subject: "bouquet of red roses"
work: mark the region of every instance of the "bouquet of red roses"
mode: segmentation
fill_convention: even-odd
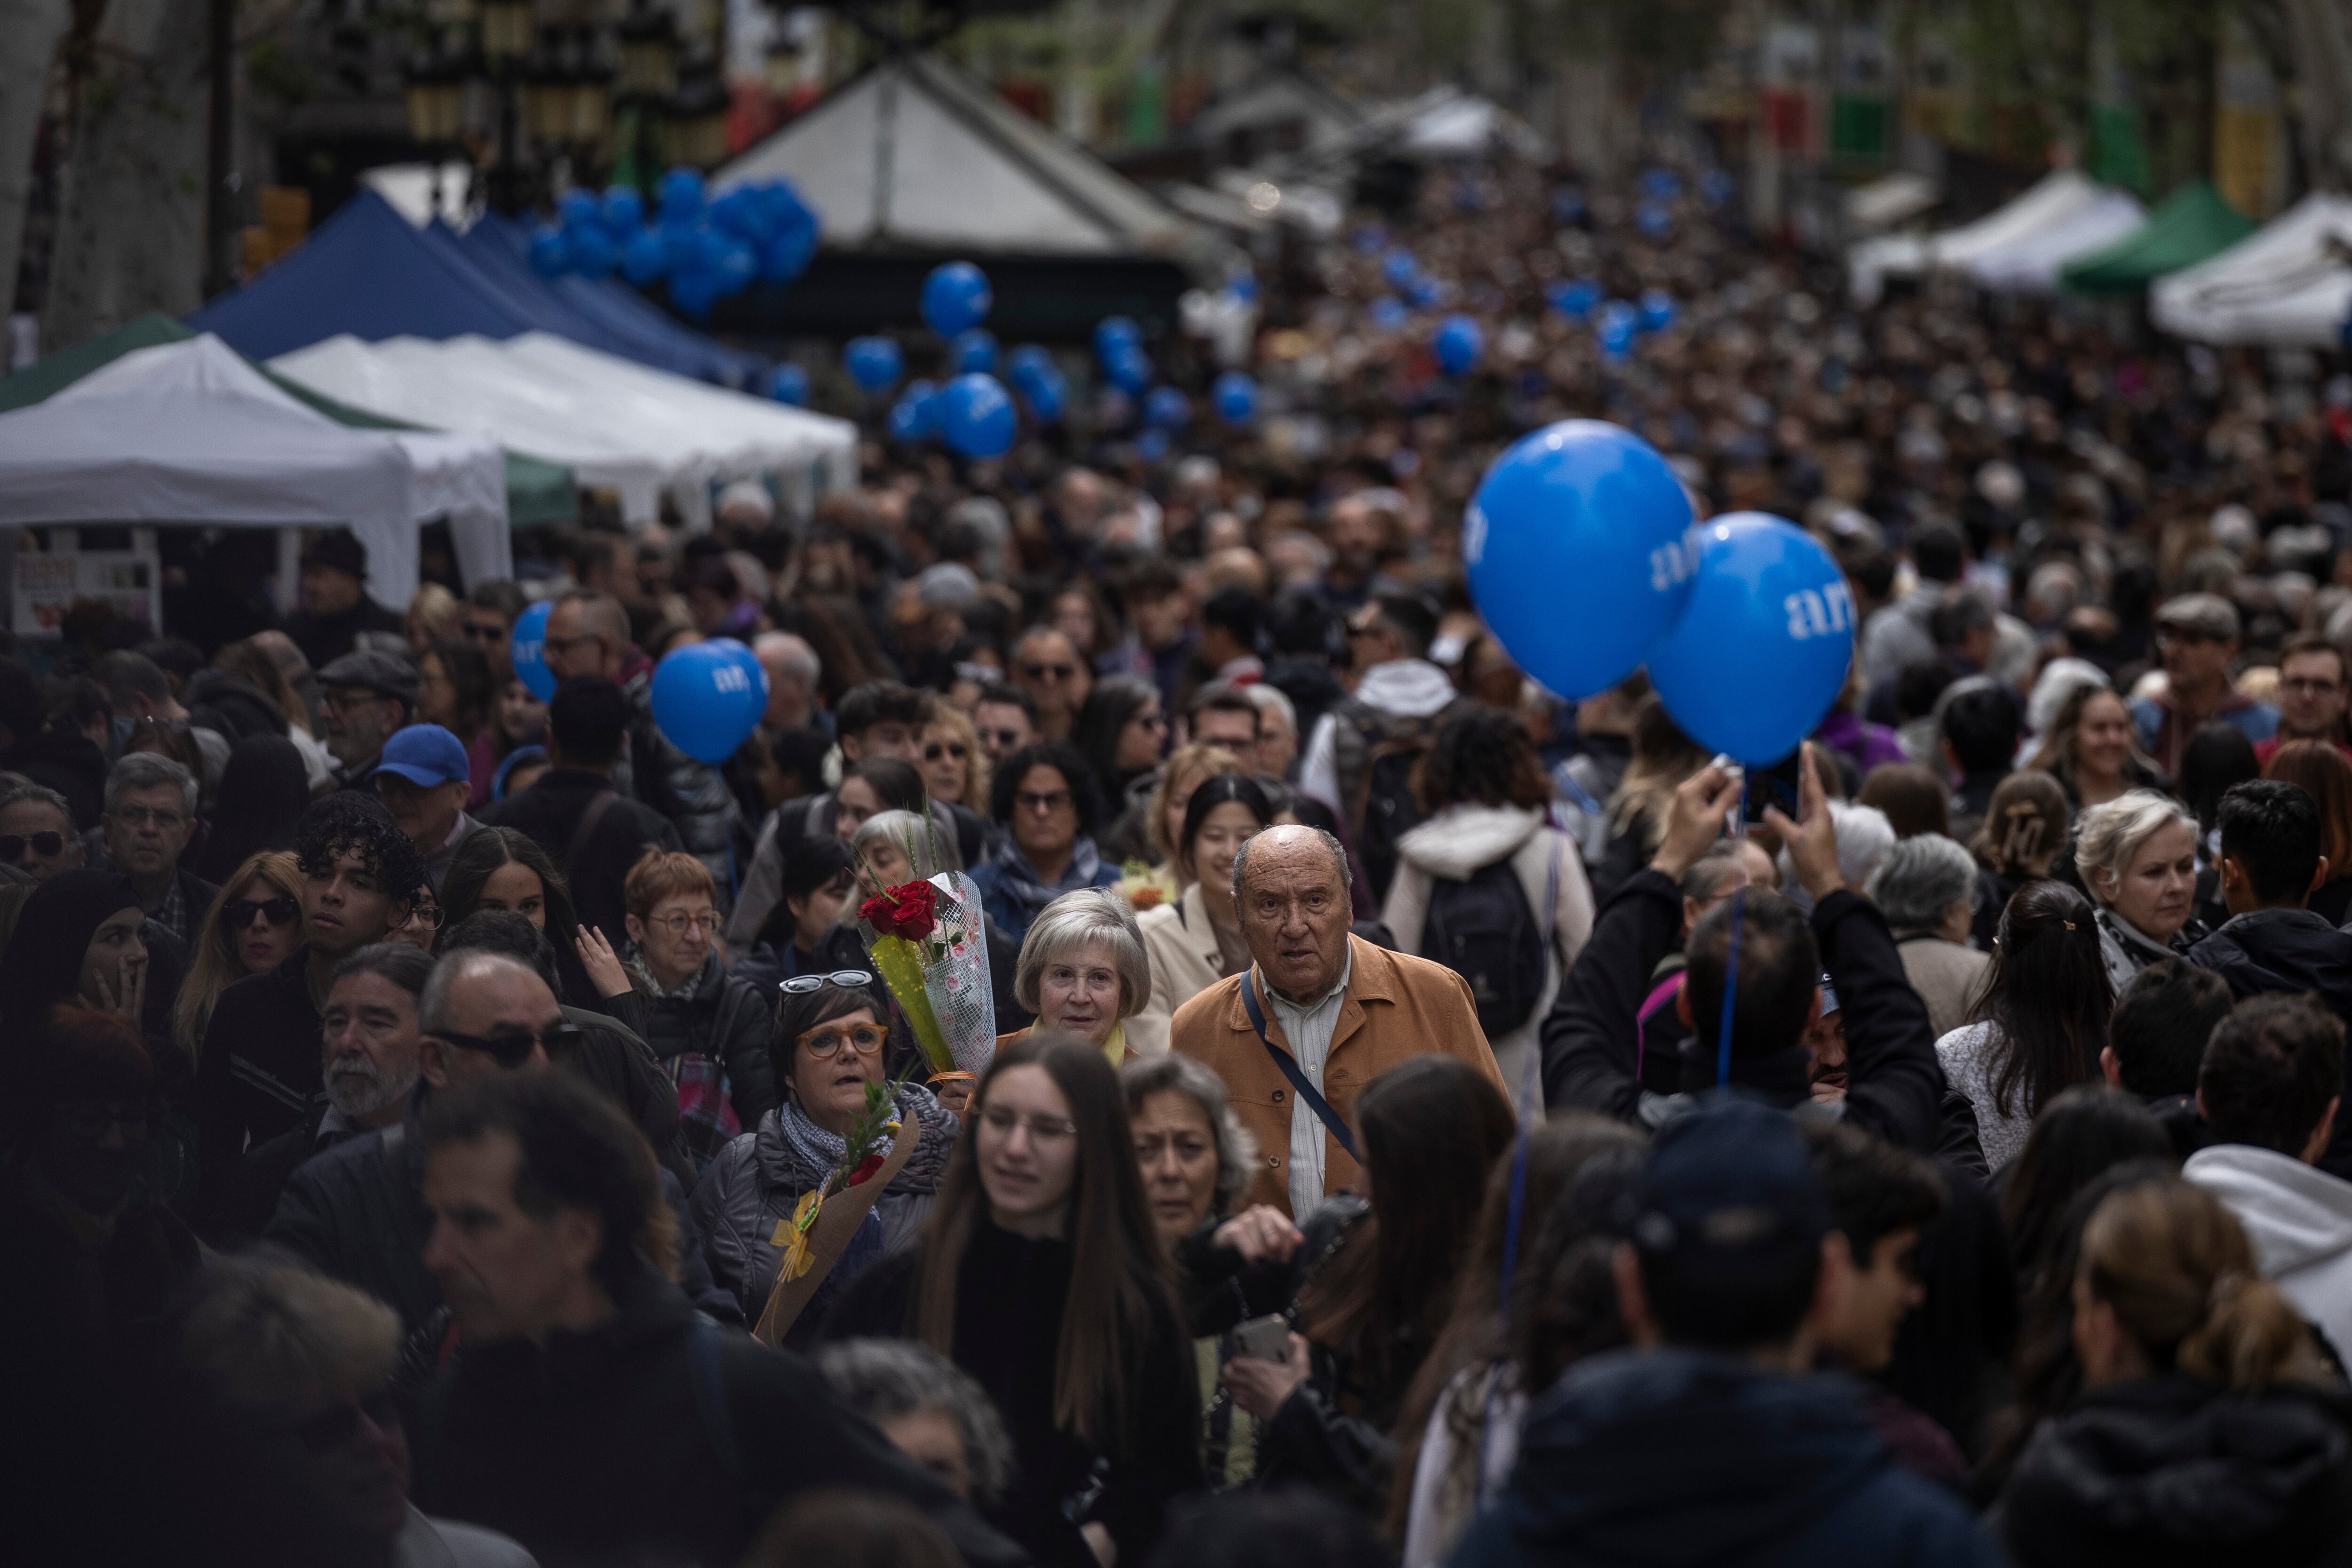
[[[858,913],[876,967],[904,1011],[933,1071],[933,1081],[949,1075],[975,1076],[992,1058],[996,1030],[979,889],[961,873],[943,871],[929,878],[890,887],[862,903]]]

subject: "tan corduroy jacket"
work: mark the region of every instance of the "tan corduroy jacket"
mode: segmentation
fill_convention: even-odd
[[[1508,1095],[1480,1026],[1469,988],[1461,976],[1435,963],[1387,951],[1351,934],[1352,969],[1327,1058],[1322,1091],[1335,1111],[1353,1127],[1353,1107],[1364,1085],[1411,1058],[1433,1052],[1456,1056],[1470,1063]],[[1258,1042],[1238,989],[1254,970],[1221,980],[1177,1008],[1171,1027],[1171,1048],[1212,1067],[1226,1084],[1236,1115],[1259,1144],[1257,1173],[1244,1204],[1267,1204],[1288,1213],[1287,1174],[1293,1102],[1288,1079]],[[1327,1131],[1325,1192],[1345,1191],[1356,1179],[1358,1166]],[[1280,1019],[1261,996],[1269,1038],[1276,1049],[1288,1050]]]

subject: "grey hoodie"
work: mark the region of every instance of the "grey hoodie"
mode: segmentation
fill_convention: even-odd
[[[2246,1228],[2261,1268],[2309,1321],[2320,1329],[2339,1354],[2352,1353],[2352,1184],[2284,1154],[2248,1144],[2221,1144],[2200,1151],[2185,1163],[2181,1174],[2221,1201]]]

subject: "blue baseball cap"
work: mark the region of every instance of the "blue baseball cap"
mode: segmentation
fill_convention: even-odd
[[[431,787],[470,780],[470,765],[466,748],[452,732],[438,725],[417,723],[399,730],[385,741],[379,766],[367,776],[373,780],[389,773],[395,774],[420,787]]]
[[[1645,1255],[1719,1265],[1763,1260],[1791,1248],[1816,1248],[1832,1226],[1829,1208],[1802,1136],[1790,1116],[1734,1092],[1714,1091],[1696,1108],[1666,1122],[1654,1142],[1636,1184],[1630,1239]]]

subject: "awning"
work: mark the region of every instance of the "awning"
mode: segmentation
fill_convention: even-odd
[[[2096,253],[2144,226],[2147,211],[2136,198],[2120,190],[2105,190],[2091,202],[2045,227],[1978,257],[1967,266],[1969,276],[1982,288],[2003,292],[2046,293],[2055,290],[2061,268],[2076,258]]]
[[[2126,295],[2139,292],[2158,279],[2196,265],[2234,246],[2256,231],[2258,226],[2228,204],[2210,183],[2200,180],[2182,187],[2158,205],[2143,227],[2109,247],[2071,262],[2062,270],[2061,282],[2068,290],[2095,295]]]
[[[1850,227],[1857,234],[1874,234],[1903,224],[1924,214],[1942,198],[1936,183],[1923,174],[1900,170],[1857,187],[1845,195],[1845,216]]]
[[[2234,247],[2157,281],[2150,289],[2149,308],[2155,324],[2179,336],[2222,345],[2269,347],[2332,347],[2337,345],[2352,306],[2352,199],[2316,193]]]
[[[2099,200],[2105,189],[2074,169],[2053,172],[2008,204],[1970,224],[1928,236],[1896,235],[1864,241],[1849,250],[1849,287],[1854,300],[1864,305],[1876,300],[1888,277],[1912,276],[1939,268],[1967,269],[1980,257],[1990,256],[2053,228]]]

